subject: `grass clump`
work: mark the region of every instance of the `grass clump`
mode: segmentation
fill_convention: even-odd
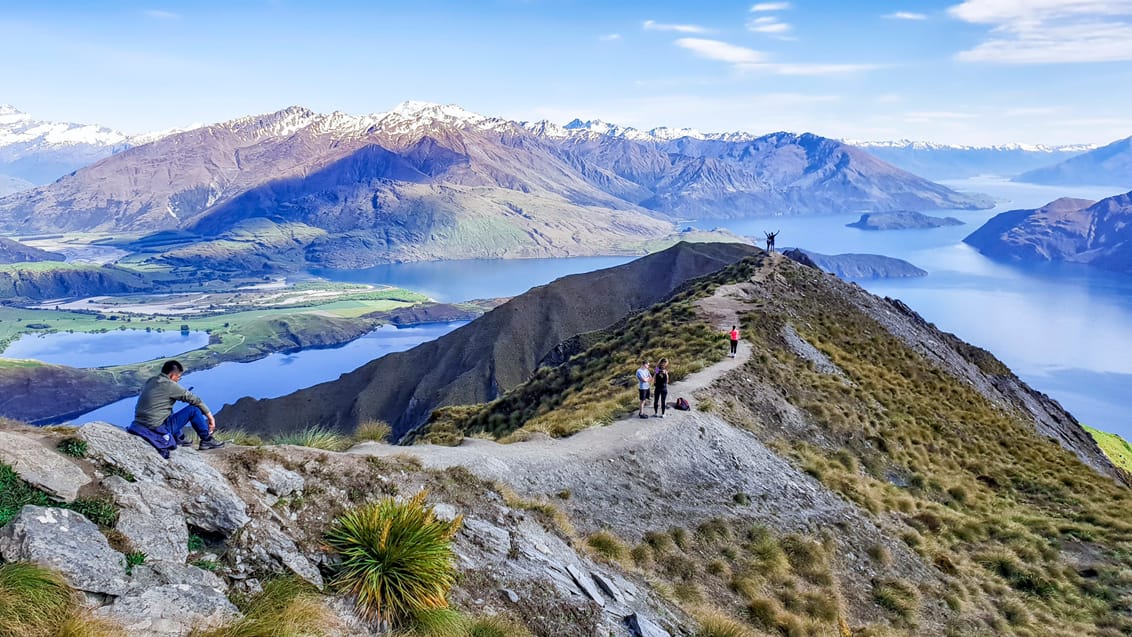
[[[450,544],[463,519],[459,517],[449,522],[436,518],[431,507],[425,504],[427,493],[423,491],[404,503],[390,498],[356,507],[337,519],[326,536],[327,545],[342,558],[331,583],[334,587],[353,596],[358,611],[368,620],[386,620],[395,625],[407,625],[421,612],[448,608],[447,593],[455,582],[454,555]]]
[[[906,582],[894,579],[885,579],[874,582],[873,591],[873,599],[880,607],[902,618],[912,618],[919,605],[919,599],[915,588]]]
[[[230,429],[215,432],[215,437],[231,444],[242,446],[260,447],[266,444],[264,440],[260,435],[252,433],[242,429]]]
[[[623,561],[628,556],[629,550],[623,541],[615,534],[608,530],[602,530],[590,535],[587,539],[587,545],[603,558],[617,562]]]
[[[8,465],[0,462],[0,526],[4,525],[19,514],[20,509],[25,505],[50,506],[54,504],[47,494],[29,485],[21,479],[17,473]]]
[[[501,617],[494,616],[492,617],[483,617],[472,619],[468,624],[465,633],[466,637],[530,637],[531,633],[527,628],[517,623]]]
[[[301,446],[336,452],[344,451],[354,444],[352,439],[337,432],[321,426],[313,426],[294,433],[281,435],[272,439],[272,444],[281,445],[292,445]]]
[[[387,442],[392,432],[391,426],[386,422],[379,420],[369,420],[358,425],[354,433],[354,439],[359,442],[369,441],[382,442]]]
[[[69,437],[60,441],[57,446],[58,450],[65,455],[77,458],[85,458],[88,450],[88,446],[87,442],[78,438]]]
[[[711,608],[698,609],[693,614],[699,625],[694,637],[755,637],[755,633],[743,623],[717,609]]]
[[[320,637],[338,634],[340,620],[321,602],[321,597],[311,585],[297,578],[292,577],[272,580],[265,583],[262,592],[237,604],[244,616],[222,627],[206,631],[194,631],[190,637]]]
[[[131,574],[134,567],[145,563],[148,557],[146,553],[139,551],[134,551],[126,554],[126,573]]]
[[[113,637],[121,634],[121,629],[111,622],[87,616],[81,607],[79,596],[69,588],[60,575],[42,567],[27,563],[15,562],[0,565],[0,637]]]
[[[64,507],[82,515],[92,522],[104,528],[112,527],[116,524],[119,512],[117,504],[109,497],[99,497],[97,498],[79,498]]]

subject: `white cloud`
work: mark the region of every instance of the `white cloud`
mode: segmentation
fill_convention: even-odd
[[[144,14],[149,17],[157,19],[170,20],[180,19],[181,15],[176,13],[160,10],[151,10],[153,9],[144,11]]]
[[[665,31],[672,31],[684,33],[693,33],[700,34],[710,32],[707,28],[698,25],[682,24],[666,24],[658,23],[652,20],[648,20],[643,23],[642,27],[646,30]]]
[[[1132,0],[969,0],[949,8],[950,15],[969,23],[990,25],[991,29],[987,40],[971,49],[959,52],[955,57],[961,61],[1024,64],[1123,61],[1132,61]]]
[[[926,20],[928,16],[926,14],[903,11],[898,11],[887,14],[881,17],[888,19],[905,20],[917,21]]]
[[[763,71],[781,75],[802,76],[841,74],[876,69],[877,65],[861,64],[844,64],[778,63],[769,61],[763,52],[717,40],[694,38],[680,38],[675,43],[679,46],[691,51],[697,56],[728,63],[739,71]]]
[[[617,33],[612,33],[599,36],[599,40],[605,42],[619,41],[622,37],[621,34]]]
[[[758,3],[753,5],[750,9],[751,12],[759,12],[778,11],[789,10],[792,5],[788,2],[768,2],[764,3]]]
[[[790,24],[781,22],[770,22],[772,23],[760,24],[748,24],[748,29],[754,32],[770,34],[779,34],[787,32],[792,28]]]

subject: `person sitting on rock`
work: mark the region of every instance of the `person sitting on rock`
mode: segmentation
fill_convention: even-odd
[[[202,400],[178,383],[184,372],[182,364],[174,359],[163,363],[161,374],[150,379],[144,385],[135,410],[135,419],[126,430],[143,438],[153,445],[164,458],[168,459],[170,450],[188,444],[182,432],[186,426],[191,425],[200,438],[198,449],[205,450],[222,447],[225,442],[214,439],[215,421],[213,414]],[[189,403],[186,407],[172,414],[174,404],[179,401]]]

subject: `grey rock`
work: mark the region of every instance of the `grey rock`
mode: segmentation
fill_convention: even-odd
[[[503,594],[511,603],[516,604],[520,602],[520,597],[514,590],[504,588],[500,590]]]
[[[506,555],[511,550],[511,541],[510,534],[507,530],[476,518],[464,518],[461,533],[467,536],[483,548],[494,553]]]
[[[268,492],[282,498],[292,494],[302,492],[305,487],[305,481],[303,477],[297,473],[286,469],[277,465],[268,465],[265,469],[265,482]]]
[[[444,503],[438,503],[433,506],[432,510],[435,517],[440,520],[448,522],[455,520],[458,514],[456,507],[452,505]]]
[[[116,527],[130,542],[136,550],[144,552],[151,558],[182,563],[188,558],[188,529],[177,494],[155,482],[139,482],[131,483],[117,476],[111,476],[102,482],[109,489],[120,508],[119,518]]]
[[[235,493],[226,479],[215,469],[205,461],[201,454],[188,448],[174,450],[170,459],[166,461],[144,440],[108,423],[94,422],[81,427],[78,435],[88,443],[88,456],[128,471],[141,481],[151,481],[161,483],[176,494],[188,523],[207,531],[230,535],[245,525],[249,520],[246,504]]]
[[[111,548],[97,526],[78,513],[64,509],[26,505],[19,514],[0,530],[0,556],[6,561],[24,561],[33,562],[59,571],[71,586],[82,591],[120,596],[127,588],[124,556]]]
[[[612,580],[597,572],[592,572],[593,579],[597,584],[599,588],[603,591],[618,604],[625,604],[625,599],[617,585]]]
[[[95,614],[118,622],[131,637],[183,637],[190,629],[205,630],[217,627],[239,616],[238,611],[221,591],[210,587],[188,584],[168,584],[133,590],[117,599],[113,604],[96,610]]]
[[[594,583],[593,579],[576,567],[572,565],[567,565],[566,569],[577,585],[586,595],[600,606],[604,607],[606,602],[604,598]]]
[[[76,465],[65,456],[47,447],[38,440],[6,432],[0,432],[0,461],[12,467],[22,480],[64,502],[72,502],[76,497],[80,488],[92,480]]]
[[[268,571],[278,570],[282,567],[292,572],[320,589],[325,585],[318,569],[298,548],[290,537],[277,527],[270,523],[259,519],[255,519],[244,526],[235,542],[243,558]]]
[[[227,589],[222,579],[215,574],[195,566],[167,561],[157,560],[133,567],[129,583],[130,590],[134,590],[166,585],[185,584],[198,587],[212,588],[222,592]]]
[[[631,629],[638,637],[670,637],[670,634],[665,630],[645,617],[638,613],[634,613],[626,619]]]

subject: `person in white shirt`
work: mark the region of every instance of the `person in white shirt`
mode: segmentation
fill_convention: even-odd
[[[639,413],[639,418],[649,418],[645,411],[646,407],[650,399],[650,388],[652,380],[652,376],[649,369],[649,363],[646,359],[637,371],[636,375],[638,382],[640,404]]]

